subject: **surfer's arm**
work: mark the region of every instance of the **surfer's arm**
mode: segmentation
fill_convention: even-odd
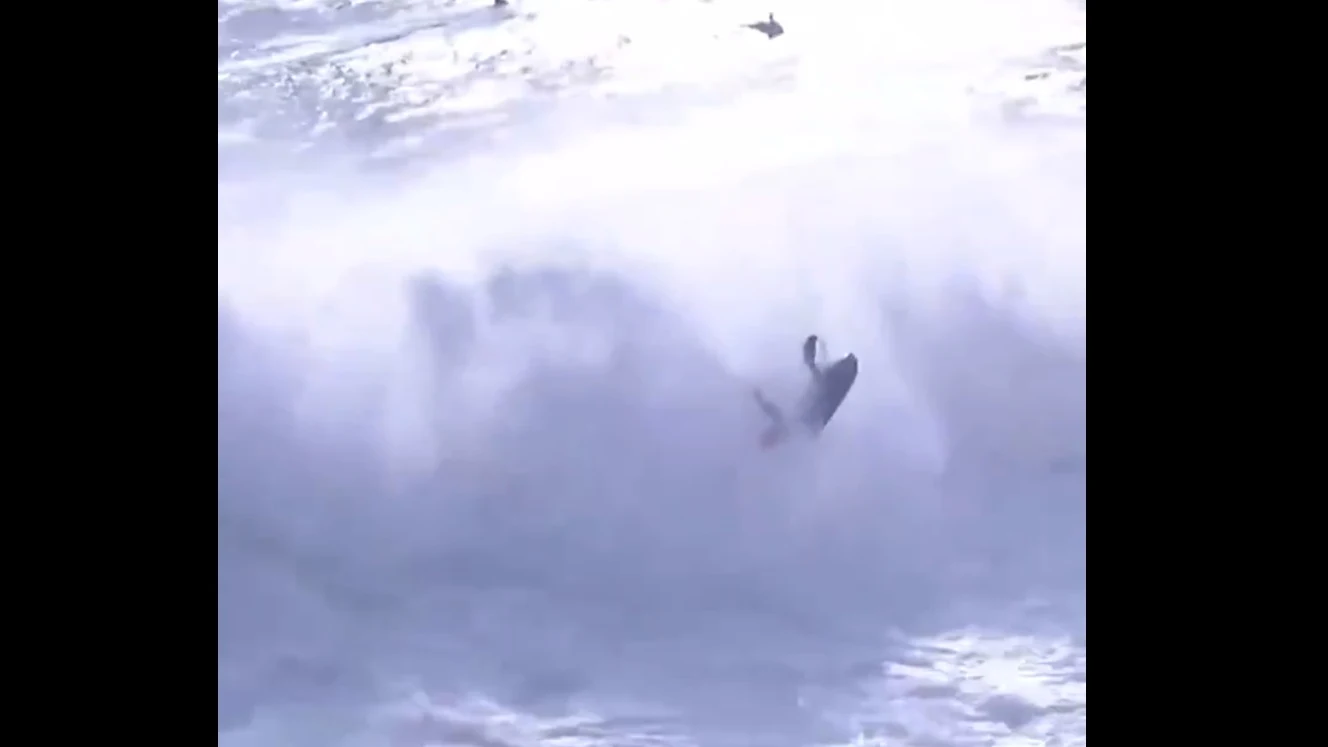
[[[759,389],[753,389],[754,398],[758,406],[768,418],[776,424],[781,424],[785,421],[782,411],[773,403],[768,400]]]
[[[816,356],[818,339],[817,335],[812,334],[807,337],[802,348],[803,362],[812,374],[813,379],[819,381],[821,375],[821,371],[815,361]]]
[[[782,411],[765,397],[759,389],[754,389],[753,394],[758,406],[762,409],[763,413],[771,420],[770,424],[761,435],[760,442],[762,448],[771,448],[784,440],[788,433],[788,429],[786,425]]]

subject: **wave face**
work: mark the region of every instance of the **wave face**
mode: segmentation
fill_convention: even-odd
[[[786,33],[771,40],[746,27],[771,9],[736,3],[588,0],[415,3],[219,2],[218,493],[218,724],[220,745],[715,746],[1078,744],[1085,742],[1086,323],[1084,230],[1085,54],[1082,7],[1026,0],[995,8],[969,0],[774,7]],[[862,374],[824,435],[762,451],[753,386],[790,407],[805,384],[799,346],[814,331],[834,356],[856,352]]]

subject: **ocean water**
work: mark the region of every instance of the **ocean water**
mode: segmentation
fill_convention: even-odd
[[[220,745],[600,746],[1071,745],[1086,742],[1085,537],[1086,496],[1085,8],[1057,0],[808,3],[680,0],[514,0],[503,9],[487,2],[218,2],[218,736]],[[831,358],[854,351],[862,363],[858,382],[825,434],[762,451],[753,387],[790,406],[806,384],[799,346],[808,333],[821,334]],[[773,13],[786,32],[772,39],[745,26]]]

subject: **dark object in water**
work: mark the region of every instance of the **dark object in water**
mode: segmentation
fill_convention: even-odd
[[[851,353],[827,367],[821,367],[815,361],[819,339],[817,335],[808,335],[803,345],[803,362],[811,374],[811,383],[798,405],[796,416],[804,431],[813,437],[819,435],[837,411],[855,382],[858,372],[858,362],[856,356]],[[755,401],[770,423],[759,439],[762,448],[768,449],[784,441],[790,434],[790,424],[782,409],[766,398],[759,388],[753,391]]]
[[[780,23],[776,21],[772,11],[768,16],[768,20],[745,25],[745,27],[753,29],[764,33],[767,37],[772,39],[781,35],[784,33],[784,29]]]
[[[827,368],[823,369],[820,382],[820,393],[813,416],[810,412],[808,417],[815,417],[821,428],[825,427],[838,410],[855,381],[858,373],[858,361],[855,355],[851,353]]]

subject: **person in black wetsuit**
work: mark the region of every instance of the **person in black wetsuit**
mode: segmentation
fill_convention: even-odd
[[[826,419],[823,414],[827,403],[827,393],[823,384],[823,372],[815,361],[817,349],[818,337],[814,334],[808,336],[803,345],[802,352],[803,362],[811,374],[812,381],[799,406],[798,418],[801,424],[812,434],[817,434],[824,427]],[[762,448],[770,448],[784,441],[790,434],[789,426],[782,410],[766,398],[758,387],[753,393],[757,404],[771,422],[761,436],[760,441]]]
[[[773,12],[768,14],[768,20],[749,24],[744,24],[745,27],[758,31],[766,35],[770,39],[776,38],[784,33],[784,28],[779,22],[775,20]]]

